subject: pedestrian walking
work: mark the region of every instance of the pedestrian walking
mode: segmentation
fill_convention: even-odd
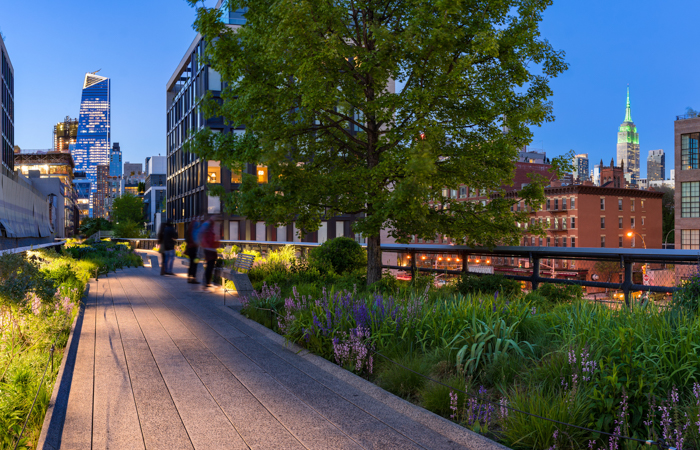
[[[175,252],[174,248],[176,244],[177,234],[175,228],[169,219],[161,228],[158,237],[161,252],[163,256],[163,263],[161,269],[161,276],[166,275],[174,275],[173,271],[173,267]]]
[[[205,279],[205,283],[201,290],[207,292],[210,286],[216,261],[218,257],[217,250],[220,244],[217,234],[214,229],[214,222],[210,217],[202,226],[198,234],[200,246],[203,248],[204,258],[206,260]]]
[[[195,220],[191,222],[187,229],[185,237],[186,243],[186,253],[189,259],[188,278],[188,283],[195,284],[199,284],[196,277],[198,264],[197,259],[199,248],[197,241],[198,234],[200,227],[199,221],[195,219]]]

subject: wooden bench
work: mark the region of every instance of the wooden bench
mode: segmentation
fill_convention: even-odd
[[[224,305],[226,293],[232,291],[225,288],[224,280],[228,280],[232,281],[239,296],[246,296],[251,295],[254,291],[252,284],[249,279],[247,272],[249,272],[253,265],[255,259],[254,255],[239,253],[236,258],[233,268],[221,269],[222,286],[224,289]]]

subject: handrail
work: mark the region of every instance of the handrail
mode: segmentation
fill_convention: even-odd
[[[20,247],[10,249],[0,250],[0,255],[6,254],[21,253],[28,251],[51,247],[56,246],[60,246],[64,245],[67,241],[63,240],[64,241],[60,241],[43,244]]]

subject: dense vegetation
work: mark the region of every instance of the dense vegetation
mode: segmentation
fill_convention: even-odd
[[[642,439],[660,439],[677,448],[697,448],[700,444],[700,320],[697,315],[700,277],[692,278],[676,298],[676,307],[663,310],[648,304],[617,310],[584,302],[580,287],[543,285],[537,292],[522,293],[519,284],[499,277],[465,277],[456,284],[435,288],[430,277],[417,278],[415,285],[388,277],[366,288],[361,282],[361,269],[340,274],[313,259],[295,259],[293,250],[287,248],[258,260],[250,275],[260,292],[244,300],[243,313],[312,351],[371,380],[391,392],[512,447],[534,449],[565,448],[639,448],[637,443],[560,425],[507,409],[513,408],[579,426]],[[452,390],[403,368],[380,355],[385,355],[411,370],[447,384]]]
[[[121,267],[142,265],[141,259],[124,243],[101,242],[91,245],[69,242],[62,254],[49,250],[30,251],[25,254],[5,254],[0,256],[0,449],[13,448],[38,390],[37,402],[31,414],[19,448],[33,448],[37,441],[68,337],[71,324],[77,312],[88,280]],[[55,344],[54,371],[48,370],[44,383],[39,390],[42,376],[46,369],[51,345]]]

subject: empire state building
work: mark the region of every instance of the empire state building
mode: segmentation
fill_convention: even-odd
[[[617,159],[618,165],[624,164],[624,168],[625,174],[631,173],[630,181],[635,185],[640,176],[640,153],[639,138],[636,126],[632,121],[631,114],[629,91],[629,86],[627,92],[626,114],[624,122],[619,127],[617,142]]]

